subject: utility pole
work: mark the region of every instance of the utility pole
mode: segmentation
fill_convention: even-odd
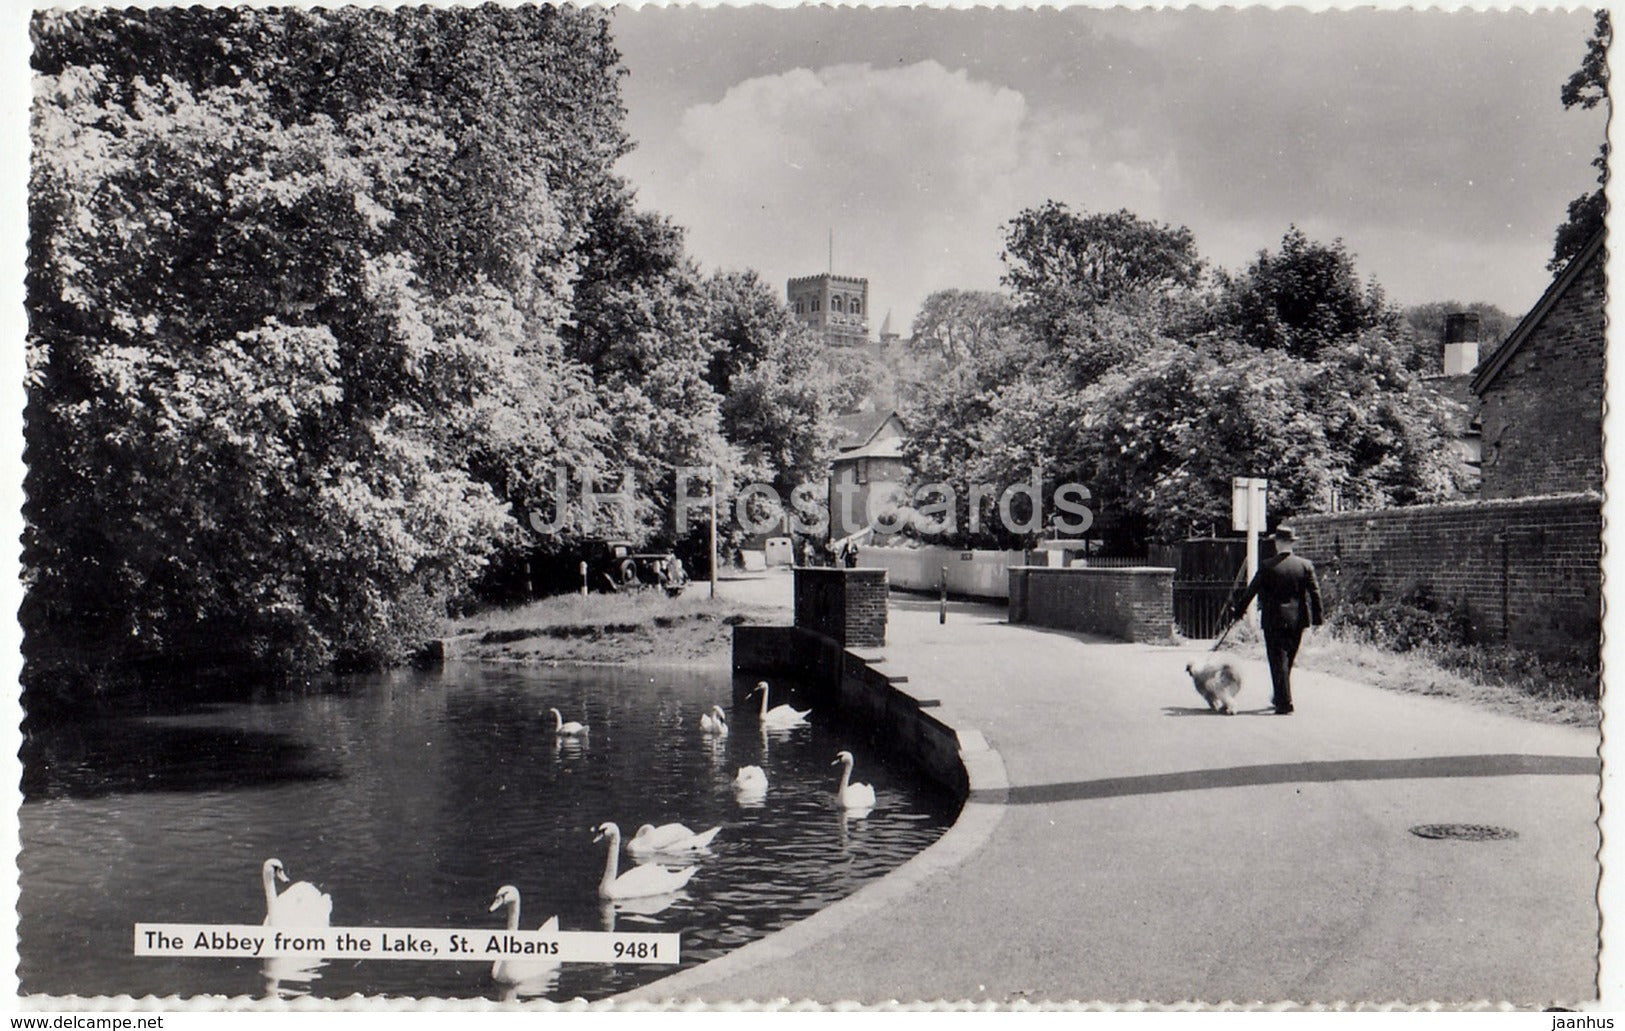
[[[709,535],[710,557],[710,597],[715,600],[717,589],[717,566],[718,562],[717,539],[717,475],[715,463],[710,465],[710,518]]]

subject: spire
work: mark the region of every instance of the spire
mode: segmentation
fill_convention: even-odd
[[[879,332],[882,338],[892,334],[892,327],[891,323],[892,317],[892,311],[888,309],[881,325]]]

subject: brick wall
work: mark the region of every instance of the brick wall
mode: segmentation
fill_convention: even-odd
[[[1474,501],[1363,512],[1298,517],[1292,522],[1300,540],[1295,550],[1315,563],[1328,604],[1368,584],[1377,587],[1384,598],[1398,598],[1420,583],[1445,604],[1464,605],[1479,640],[1509,643],[1547,654],[1597,656],[1601,624],[1601,498],[1594,493],[1529,498]]]
[[[794,596],[795,626],[815,631],[846,647],[876,647],[884,644],[887,619],[887,578],[885,569],[804,567],[795,567],[794,572]]]
[[[1603,409],[1606,287],[1601,252],[1594,256],[1484,390],[1480,416],[1482,428],[1482,497],[1503,498],[1602,489],[1602,421]]]
[[[1139,642],[1167,640],[1173,634],[1172,580],[1174,569],[1163,567],[1140,567],[1118,568],[1018,566],[1010,569],[1009,621],[1099,634]]]

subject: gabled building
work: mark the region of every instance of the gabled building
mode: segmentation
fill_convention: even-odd
[[[1507,498],[1602,490],[1602,426],[1606,340],[1605,231],[1599,231],[1556,277],[1548,289],[1500,347],[1480,364],[1470,386],[1480,402],[1479,419],[1482,444],[1482,498]]]
[[[903,486],[908,479],[908,469],[902,454],[907,431],[894,409],[842,414],[833,420],[836,431],[836,453],[831,462],[829,502],[830,510],[830,539],[837,540],[861,532],[870,525],[870,520],[884,509],[889,486]]]

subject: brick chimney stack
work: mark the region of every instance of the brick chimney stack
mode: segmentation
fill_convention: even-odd
[[[1479,363],[1480,315],[1472,312],[1449,313],[1446,319],[1443,364],[1443,373],[1447,376],[1470,375]]]

